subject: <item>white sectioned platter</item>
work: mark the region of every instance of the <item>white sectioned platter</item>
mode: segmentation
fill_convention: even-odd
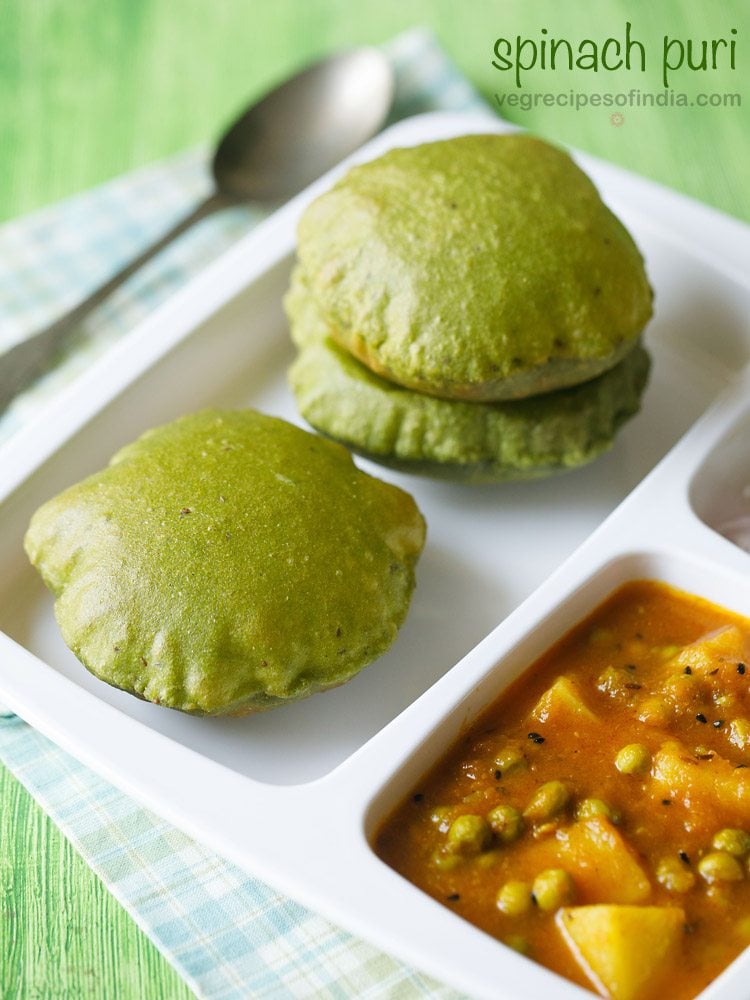
[[[33,510],[54,493],[105,464],[118,448],[148,428],[207,405],[253,407],[301,423],[284,378],[292,353],[281,304],[293,260],[296,222],[307,203],[352,164],[390,149],[463,133],[507,130],[493,116],[437,114],[407,120],[384,133],[261,225],[100,360],[0,451],[0,698],[28,722],[156,812],[240,866],[393,954],[477,998],[586,997],[586,992],[500,944],[405,881],[375,856],[369,841],[380,820],[490,701],[547,647],[627,579],[654,577],[744,614],[750,613],[750,556],[715,530],[741,506],[750,475],[750,231],[746,226],[664,188],[581,154],[577,158],[644,252],[657,306],[645,340],[655,362],[641,413],[622,430],[611,452],[583,470],[540,482],[476,487],[435,482],[359,463],[413,493],[429,524],[428,543],[418,569],[418,585],[406,625],[389,653],[342,688],[263,715],[242,719],[198,719],[140,702],[94,679],[64,646],[54,621],[51,598],[23,555],[22,538]],[[744,954],[702,995],[737,1000],[747,996],[750,953]]]

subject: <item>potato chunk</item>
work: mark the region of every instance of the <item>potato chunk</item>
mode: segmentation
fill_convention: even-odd
[[[700,816],[707,816],[714,827],[719,823],[735,823],[741,826],[750,821],[750,769],[737,767],[717,753],[709,759],[700,759],[675,740],[664,744],[653,757],[652,776],[659,797],[665,796],[681,801],[689,810],[695,822]]]
[[[542,722],[551,721],[557,723],[566,721],[569,725],[579,722],[584,722],[597,725],[601,722],[585,703],[578,686],[574,681],[567,677],[561,676],[548,688],[540,698],[531,713],[534,718]]]
[[[717,704],[726,704],[728,699],[737,706],[748,703],[748,676],[745,672],[750,661],[750,643],[737,626],[727,625],[712,632],[695,642],[683,648],[669,663],[669,668],[689,680],[697,681],[703,695]],[[690,670],[691,674],[685,675],[684,670]]]
[[[645,872],[619,832],[604,816],[599,816],[577,823],[558,835],[560,861],[573,875],[580,897],[590,902],[635,903],[644,901],[651,893],[651,884]]]
[[[579,964],[599,991],[613,1000],[642,1000],[658,985],[661,978],[678,956],[684,931],[685,913],[680,907],[604,905],[561,908],[556,917],[557,925]]]
[[[747,641],[738,627],[734,625],[727,625],[710,633],[693,643],[682,648],[678,655],[670,661],[670,668],[681,668],[690,667],[694,673],[705,675],[726,663],[734,670],[736,664],[750,658],[750,652]]]

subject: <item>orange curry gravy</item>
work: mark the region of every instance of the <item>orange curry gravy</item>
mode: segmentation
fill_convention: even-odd
[[[750,941],[750,621],[659,583],[642,580],[625,585],[546,653],[493,704],[379,829],[374,848],[382,859],[445,906],[554,971],[605,995],[643,1000],[660,995],[676,1000],[696,996]],[[576,955],[562,933],[560,906],[581,907],[591,903],[666,908],[679,916],[675,948],[635,987],[627,971],[611,988]],[[532,890],[540,871],[564,870],[569,881],[558,901],[553,893],[542,910]],[[497,805],[512,806],[521,814],[521,829],[502,834],[482,824]],[[626,935],[626,963],[643,961],[658,933]],[[530,807],[540,787],[552,781],[563,785],[568,798],[548,794],[547,810]],[[507,910],[498,907],[498,895],[509,882],[515,883]]]

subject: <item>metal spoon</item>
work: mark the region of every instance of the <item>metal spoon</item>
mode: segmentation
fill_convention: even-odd
[[[211,166],[216,189],[163,236],[76,307],[48,327],[30,336],[0,357],[0,413],[19,392],[48,368],[51,361],[61,351],[69,334],[99,304],[149,260],[196,223],[216,211],[243,201],[279,202],[295,194],[366,141],[382,127],[391,104],[393,91],[392,71],[385,56],[375,48],[361,48],[338,54],[311,66],[274,89],[237,119],[221,137]]]

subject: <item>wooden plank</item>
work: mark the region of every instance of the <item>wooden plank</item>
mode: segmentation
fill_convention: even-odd
[[[5,1000],[189,1000],[194,995],[15,778],[0,765],[0,996]]]

